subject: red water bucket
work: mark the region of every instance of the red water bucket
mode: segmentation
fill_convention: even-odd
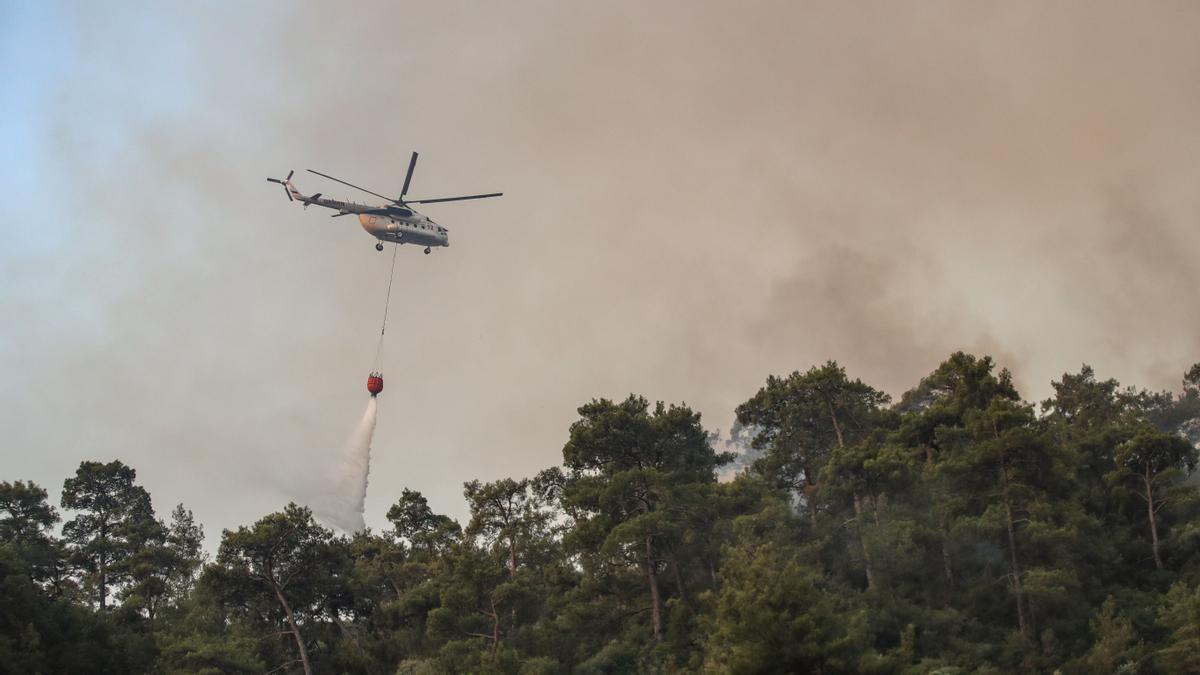
[[[374,373],[374,372],[369,375],[367,382],[367,388],[371,395],[375,396],[382,392],[383,388],[383,379],[381,373]]]

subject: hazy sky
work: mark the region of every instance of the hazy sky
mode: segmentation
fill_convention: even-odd
[[[0,480],[31,479],[57,493],[83,458],[132,464],[163,515],[178,501],[194,510],[211,536],[319,491],[342,444],[362,414],[390,261],[352,219],[300,208],[264,179],[295,169],[301,191],[364,198],[301,170],[314,168],[385,193],[398,193],[411,150],[422,152],[410,194],[417,197],[504,191],[503,199],[427,206],[426,212],[450,230],[452,246],[425,257],[416,246],[399,251],[366,518],[376,529],[403,486],[421,490],[439,511],[463,517],[462,481],[528,475],[557,462],[576,408],[591,397],[638,394],[697,407],[709,428],[729,429],[733,409],[767,378],[835,358],[853,375],[899,396],[955,349],[991,354],[1013,371],[1027,399],[1044,398],[1053,379],[1085,362],[1127,384],[1173,389],[1200,351],[1200,3],[505,2],[336,3],[35,3],[4,0],[0,3],[0,140],[5,148],[0,196]]]

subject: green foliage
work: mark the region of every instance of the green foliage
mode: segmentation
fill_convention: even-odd
[[[1130,440],[1120,445],[1114,458],[1114,470],[1106,477],[1110,482],[1121,486],[1139,498],[1144,505],[1148,530],[1147,537],[1155,566],[1160,570],[1164,568],[1163,557],[1160,551],[1160,527],[1164,524],[1159,513],[1166,506],[1174,507],[1189,501],[1193,488],[1180,481],[1184,471],[1189,473],[1196,468],[1198,451],[1191,441],[1175,432],[1162,432],[1143,424]]]
[[[851,604],[853,596],[845,596],[830,588],[816,571],[803,565],[772,541],[745,549],[730,549],[721,568],[722,585],[715,598],[715,613],[707,640],[705,669],[714,672],[744,673],[765,672],[853,672],[866,641],[865,616]]]
[[[60,519],[56,511],[47,501],[47,491],[32,483],[18,482],[0,482],[0,544],[19,559],[28,573],[31,581],[44,584],[54,584],[56,592],[61,593],[65,552],[60,541],[53,536],[51,529]]]
[[[1110,595],[1105,601],[1091,622],[1092,633],[1094,641],[1091,647],[1085,655],[1068,666],[1070,671],[1081,673],[1122,673],[1130,675],[1146,671],[1146,649],[1131,621],[1120,613],[1116,599]]]
[[[6,545],[0,547],[0,673],[113,673],[146,672],[151,668],[155,654],[153,645],[137,624],[110,613],[98,613],[60,597],[52,597],[30,579],[26,562]]]
[[[1166,671],[1179,673],[1190,672],[1200,672],[1200,587],[1193,587],[1183,582],[1175,582],[1166,595],[1164,604],[1159,613],[1159,625],[1169,633],[1154,656]]]
[[[71,561],[80,571],[83,586],[100,609],[104,609],[112,592],[131,580],[129,558],[161,535],[161,525],[155,520],[149,494],[144,488],[135,484],[136,471],[116,460],[105,464],[87,461],[81,463],[75,476],[64,481],[61,504],[63,508],[80,512],[63,525],[63,535],[72,552]]]
[[[645,577],[651,634],[656,642],[663,641],[665,603],[669,593],[660,577],[665,571],[674,578],[677,595],[682,602],[687,595],[684,566],[689,562],[703,562],[683,557],[697,540],[686,533],[709,517],[695,496],[704,495],[715,482],[715,470],[731,458],[713,451],[698,414],[684,406],[666,406],[659,401],[651,413],[648,400],[632,395],[619,404],[601,398],[579,408],[580,420],[571,425],[570,438],[562,451],[567,472],[561,492],[564,508],[574,519],[574,529],[565,537],[568,549],[581,554],[584,574],[592,579],[640,572]]]
[[[58,513],[47,502],[47,492],[32,482],[28,483],[19,480],[14,482],[0,481],[0,543],[10,544],[19,543],[37,543],[50,539],[50,528],[59,521]]]
[[[203,530],[195,522],[192,513],[180,504],[173,509],[170,527],[156,520],[143,521],[141,528],[140,545],[123,564],[130,577],[130,584],[120,595],[124,607],[142,609],[152,621],[162,610],[177,606],[188,594],[204,558],[201,548],[203,541]]]
[[[850,380],[841,366],[831,361],[820,367],[814,367],[805,373],[794,372],[786,378],[769,377],[765,385],[753,398],[737,407],[737,419],[740,424],[755,430],[751,443],[753,448],[765,451],[764,456],[754,463],[754,469],[774,485],[790,490],[815,514],[821,508],[817,498],[818,478],[833,450],[855,445],[873,432],[880,422],[876,418],[880,407],[890,399],[887,395],[857,380]]]
[[[983,673],[1200,673],[1200,498],[1194,477],[1200,440],[1200,363],[1185,372],[1182,392],[1141,392],[1098,377],[1089,366],[1063,375],[1038,415],[991,359],[957,352],[895,403],[833,362],[768,381],[736,411],[758,456],[745,472],[719,483],[715,472],[728,461],[692,409],[631,396],[619,402],[597,399],[581,407],[563,448],[563,462],[532,477],[464,482],[467,525],[435,512],[420,492],[404,489],[386,513],[392,529],[338,538],[295,503],[248,526],[224,531],[215,560],[206,564],[201,527],[181,504],[161,522],[131,467],[87,461],[64,483],[62,539],[54,529],[60,518],[41,487],[24,481],[0,482],[0,672],[323,673],[491,673],[513,675],[646,672]]]
[[[387,513],[387,519],[393,523],[395,535],[406,541],[412,548],[431,556],[447,549],[457,541],[461,535],[461,527],[449,517],[432,512],[425,497],[416,491],[404,489],[399,501],[391,507]]]
[[[553,498],[557,496],[556,486],[548,482],[547,476],[518,480],[507,479],[485,484],[476,480],[464,484],[464,496],[467,500],[472,518],[466,529],[467,536],[479,538],[485,546],[506,558],[510,572],[515,575],[520,565],[529,558],[544,560],[544,551],[539,550],[540,544],[549,540],[554,532]]]

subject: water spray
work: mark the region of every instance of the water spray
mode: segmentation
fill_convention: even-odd
[[[339,458],[334,497],[325,519],[346,533],[362,532],[365,528],[364,518],[366,493],[369,477],[370,449],[377,418],[377,400],[373,395],[368,401],[364,415],[346,443]]]
[[[364,415],[345,445],[339,458],[332,492],[325,508],[321,509],[323,519],[344,532],[351,533],[365,530],[364,518],[366,493],[369,480],[370,451],[377,420],[377,397],[383,390],[383,379],[381,367],[387,318],[396,259],[397,245],[394,250],[379,340],[372,369],[367,379],[367,389],[370,395]]]

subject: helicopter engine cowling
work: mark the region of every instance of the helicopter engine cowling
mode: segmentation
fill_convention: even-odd
[[[385,216],[366,214],[359,214],[359,220],[361,225],[366,232],[378,238],[387,238],[389,232],[395,232],[398,228],[396,222]]]

